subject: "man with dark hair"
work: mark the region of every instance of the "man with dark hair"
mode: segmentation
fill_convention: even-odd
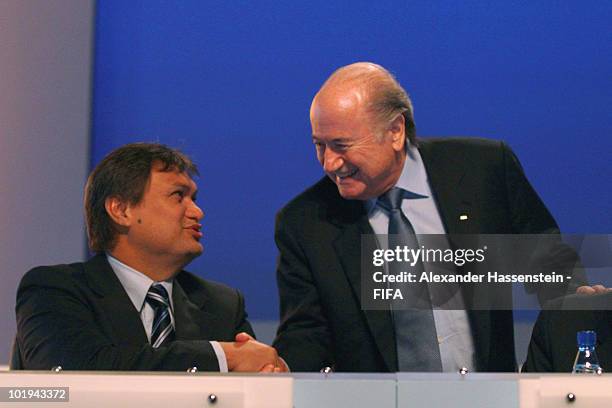
[[[85,210],[90,248],[98,254],[86,262],[33,268],[24,276],[18,289],[16,306],[17,332],[13,361],[22,369],[49,369],[57,365],[67,369],[90,370],[186,370],[192,367],[207,371],[281,371],[285,368],[273,348],[254,340],[252,329],[246,318],[243,297],[238,291],[221,284],[201,279],[181,269],[203,252],[201,223],[203,212],[196,204],[197,187],[192,177],[198,173],[195,165],[184,154],[160,144],[137,143],[124,146],[112,152],[100,162],[90,175],[85,190]]]
[[[512,310],[491,311],[456,309],[405,311],[390,307],[385,310],[362,310],[361,236],[371,234],[396,234],[412,240],[419,234],[538,234],[558,232],[557,224],[527,180],[515,155],[503,142],[480,139],[416,139],[412,105],[407,94],[394,77],[383,67],[370,63],[357,63],[340,68],[330,76],[313,99],[310,111],[313,141],[318,159],[326,176],[286,205],[277,215],[275,237],[279,252],[277,275],[280,296],[281,322],[274,345],[293,371],[318,371],[326,366],[339,371],[391,372],[400,371],[457,371],[462,367],[478,371],[516,371]]]

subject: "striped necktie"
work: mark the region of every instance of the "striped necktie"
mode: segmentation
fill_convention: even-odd
[[[151,334],[151,338],[150,342],[153,348],[158,348],[165,342],[167,343],[173,341],[175,336],[174,329],[172,325],[170,304],[168,294],[165,288],[159,283],[154,283],[149,289],[146,298],[147,303],[154,309],[154,317]]]

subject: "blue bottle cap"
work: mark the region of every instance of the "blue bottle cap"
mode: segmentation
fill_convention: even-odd
[[[596,332],[590,330],[588,331],[581,331],[577,332],[577,340],[578,346],[582,346],[591,347],[595,346],[596,340]]]

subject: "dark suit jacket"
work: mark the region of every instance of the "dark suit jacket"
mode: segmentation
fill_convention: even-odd
[[[203,280],[185,271],[180,272],[174,279],[173,298],[176,338],[169,346],[153,349],[148,342],[140,316],[103,254],[97,255],[87,262],[34,268],[23,277],[17,292],[16,314],[17,322],[16,348],[24,369],[47,369],[59,365],[66,369],[91,370],[183,370],[195,366],[202,371],[214,371],[219,369],[218,362],[209,340],[232,341],[238,332],[244,331],[253,334],[246,317],[243,298],[238,291],[221,284]]]
[[[563,372],[568,373],[572,371],[577,349],[577,342],[576,335],[578,331],[591,330],[597,332],[597,341],[595,351],[604,370],[612,370],[612,293],[601,295],[586,296],[575,295],[547,304],[547,309],[541,311],[534,326],[526,360],[522,368],[522,372]],[[559,310],[563,301],[563,310]]]
[[[277,275],[280,296],[281,322],[274,345],[293,371],[317,371],[327,365],[339,371],[365,371],[378,372],[397,371],[397,359],[393,325],[390,311],[362,310],[360,306],[360,234],[373,234],[362,202],[342,199],[333,181],[324,178],[290,202],[277,215],[275,236],[279,252]],[[449,234],[509,234],[558,232],[557,225],[527,180],[515,156],[504,143],[482,139],[431,139],[420,141],[419,150],[424,162],[442,221]],[[514,348],[512,311],[471,311],[469,316],[475,343],[478,371],[516,371]],[[460,214],[470,214],[469,221],[459,221]]]

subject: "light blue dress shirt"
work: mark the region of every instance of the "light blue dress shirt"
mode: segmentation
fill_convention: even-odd
[[[144,274],[132,268],[113,257],[109,254],[107,254],[108,261],[129,297],[135,308],[139,312],[147,337],[150,342],[154,317],[154,310],[145,299],[151,285],[156,282]],[[227,362],[225,354],[219,343],[215,341],[209,341],[216,355],[221,372],[228,372]],[[171,312],[174,308],[172,297],[173,280],[160,282],[168,293],[170,299]],[[173,327],[175,327],[174,314],[172,311],[171,318]]]
[[[418,149],[410,144],[407,149],[407,155],[403,170],[398,181],[395,186],[424,197],[422,198],[404,199],[402,203],[402,211],[412,225],[416,234],[446,234],[434,197],[430,187],[427,173]],[[440,351],[443,372],[457,372],[460,368],[465,367],[471,371],[475,369],[474,357],[475,351],[467,312],[457,306],[456,310],[444,310],[434,309],[433,313]],[[384,235],[388,234],[389,217],[388,212],[377,204],[377,198],[365,202],[370,224],[376,235]]]

